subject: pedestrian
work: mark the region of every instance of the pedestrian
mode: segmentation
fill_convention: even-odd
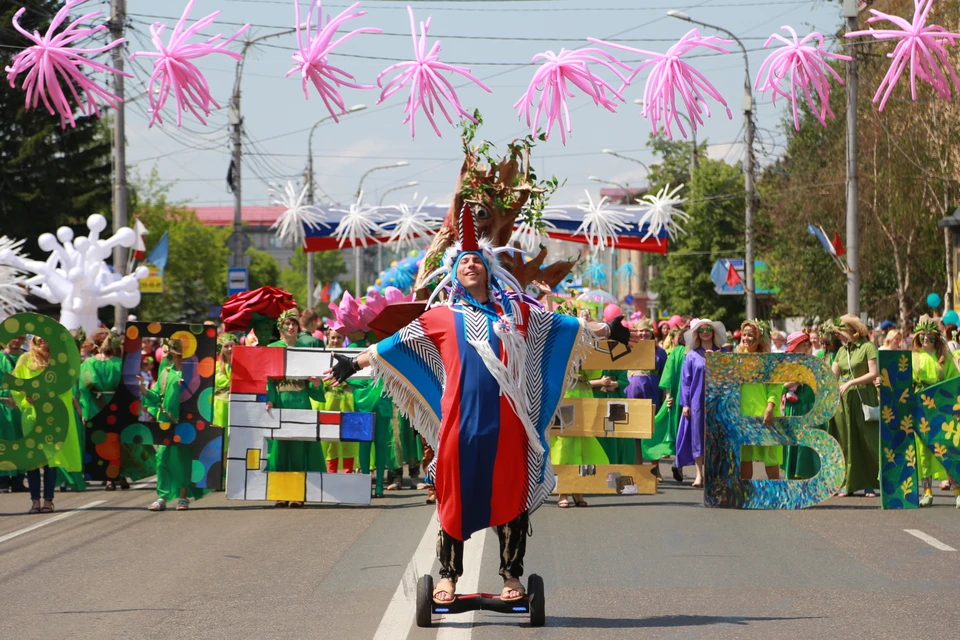
[[[451,293],[445,304],[430,308],[416,320],[356,358],[337,357],[337,365],[325,375],[343,381],[361,368],[373,364],[374,375],[385,380],[386,390],[437,450],[431,466],[436,484],[440,530],[437,543],[441,578],[432,597],[441,605],[455,600],[456,581],[463,572],[463,543],[472,533],[495,526],[500,542],[501,600],[516,601],[526,595],[521,581],[530,513],[541,505],[555,486],[545,434],[552,422],[571,368],[577,365],[597,335],[625,343],[637,340],[618,318],[610,325],[588,323],[509,298],[503,288],[523,289],[499,264],[493,250],[478,245],[472,213],[466,205],[460,217],[460,242],[446,252],[442,267],[430,277],[444,276],[434,292],[439,295],[449,282]],[[534,380],[526,376],[526,371],[539,371]]]
[[[681,375],[679,402],[682,408],[677,440],[676,466],[681,468],[692,465],[696,465],[696,477],[692,485],[696,488],[703,488],[705,420],[705,356],[707,352],[721,350],[721,345],[726,342],[726,331],[722,324],[708,319],[694,319],[683,337],[687,348]]]
[[[786,337],[784,333],[778,330],[773,330],[770,334],[770,339],[772,342],[769,353],[781,353],[785,352],[786,346]]]
[[[895,328],[887,331],[884,337],[882,345],[878,350],[901,350],[905,347],[903,339],[902,332]]]
[[[830,426],[830,434],[840,442],[846,465],[846,480],[838,495],[842,498],[863,489],[865,497],[875,497],[879,479],[879,405],[874,382],[878,375],[877,348],[869,341],[869,331],[857,317],[849,314],[840,317],[834,322],[837,335],[842,345],[833,362],[832,369],[840,384],[840,404]]]
[[[747,383],[740,386],[740,407],[742,416],[762,417],[765,425],[772,426],[774,417],[781,417],[781,400],[784,386],[780,383]],[[774,480],[779,479],[780,466],[783,462],[783,451],[781,446],[748,445],[741,447],[741,456],[740,477],[744,480],[753,479],[753,461],[759,461],[764,465],[768,479]],[[762,354],[770,353],[770,334],[769,325],[762,321],[746,320],[740,326],[741,340],[737,348],[737,353]],[[787,345],[784,341],[784,352]]]

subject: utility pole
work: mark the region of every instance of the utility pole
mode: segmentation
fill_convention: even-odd
[[[851,60],[847,62],[846,88],[847,92],[846,163],[847,172],[846,183],[847,285],[847,313],[860,317],[859,225],[858,180],[857,98],[858,90],[857,84],[856,47],[849,41],[849,53]],[[843,16],[846,20],[848,32],[858,30],[858,0],[844,0]]]
[[[113,74],[115,93],[119,98],[114,118],[113,153],[114,166],[113,173],[112,228],[115,233],[128,224],[126,167],[125,154],[125,125],[124,76],[119,73]],[[111,0],[111,15],[109,23],[109,30],[114,39],[123,38],[126,15],[126,0]],[[118,245],[113,251],[113,263],[115,272],[121,276],[125,274],[127,261],[127,249]],[[120,72],[124,70],[125,46],[117,46],[112,51],[113,66]],[[124,331],[127,310],[117,303],[114,307],[114,326]]]
[[[312,131],[311,137],[308,143],[308,151],[307,170],[305,178],[307,182],[307,203],[311,208],[315,204],[314,195],[314,172],[312,148]],[[307,252],[306,256],[307,262],[307,308],[312,310],[315,303],[314,294],[314,259],[313,252]]]

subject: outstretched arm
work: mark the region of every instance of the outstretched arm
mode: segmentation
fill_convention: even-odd
[[[345,381],[359,371],[371,365],[370,355],[368,351],[364,351],[355,357],[346,356],[339,354],[334,354],[335,363],[333,367],[323,372],[322,379],[326,381],[331,381],[331,386],[337,386]]]

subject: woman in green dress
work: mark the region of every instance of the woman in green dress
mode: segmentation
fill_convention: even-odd
[[[809,447],[792,445],[784,448],[784,461],[782,468],[787,479],[809,479],[814,477],[819,473],[820,465],[819,455]],[[784,395],[783,414],[788,417],[805,415],[811,411],[815,403],[816,398],[813,390],[809,385],[800,383],[791,383],[784,386]],[[798,331],[789,335],[787,342],[786,352],[812,356],[813,348],[813,343],[808,333]],[[814,427],[826,432],[826,425],[819,425]]]
[[[193,452],[191,448],[172,445],[158,445],[156,450],[157,499],[147,508],[152,511],[165,511],[167,502],[177,499],[177,510],[189,510],[189,497],[200,499],[205,492],[192,486],[191,481],[193,461]],[[180,402],[183,380],[182,370],[183,358],[182,342],[177,339],[169,339],[165,346],[167,363],[163,367],[153,388],[148,389],[141,375],[137,376],[140,387],[142,404],[156,421],[173,425],[178,424],[180,419]]]
[[[663,434],[663,447],[659,447],[655,444],[648,450],[647,443],[652,441],[642,441],[644,459],[652,459],[656,454],[676,457],[676,444],[681,415],[681,406],[675,400],[679,397],[683,366],[686,354],[686,347],[684,343],[684,333],[679,329],[672,329],[664,341],[664,347],[668,355],[658,385],[662,393],[662,401],[655,417],[654,434]],[[671,467],[672,476],[676,482],[683,483],[683,470],[674,463]]]
[[[0,387],[0,440],[17,440],[22,436],[21,425],[21,414],[11,392]],[[25,335],[11,338],[0,353],[0,381],[5,374],[12,374],[19,358],[23,353],[22,348],[25,342]],[[13,491],[15,487],[21,491],[23,487],[23,474],[15,469],[10,470],[0,470],[0,493],[8,493]]]
[[[936,322],[924,314],[914,329],[912,349],[913,391],[918,392],[923,389],[960,375],[945,341]],[[945,481],[957,497],[957,504],[960,508],[960,489],[957,484],[949,475],[943,466],[917,434],[915,434],[918,469],[918,474],[921,479],[922,494],[919,500],[919,507],[933,506],[932,480]]]
[[[337,473],[342,466],[344,473],[353,473],[355,461],[360,457],[359,443],[336,442],[322,442],[322,447],[326,463],[326,473]],[[318,404],[317,408],[325,411],[344,412],[352,412],[357,410],[355,407],[354,388],[352,384],[334,386],[329,383],[323,383],[324,401]],[[343,335],[331,329],[327,336],[327,342],[330,348],[334,349],[343,347],[344,341]]]
[[[324,452],[320,442],[268,440],[268,471],[295,472],[324,472],[326,468]],[[269,413],[275,408],[282,409],[315,409],[311,402],[324,403],[324,396],[322,382],[318,376],[308,379],[268,379],[266,408]],[[299,319],[295,308],[282,312],[277,322],[280,331],[281,339],[267,346],[274,348],[291,348],[296,346],[300,331]],[[302,507],[304,502],[280,500],[274,506],[297,508]]]
[[[741,385],[741,414],[745,416],[763,417],[764,424],[771,425],[774,417],[781,417],[781,399],[784,386],[780,383],[751,383]],[[768,479],[775,480],[780,478],[780,466],[783,461],[783,451],[781,446],[761,446],[751,445],[741,447],[741,458],[740,477],[744,480],[753,479],[753,461],[759,461],[764,465]],[[770,354],[770,331],[765,322],[748,320],[741,324],[741,341],[737,349],[737,353]]]
[[[838,493],[839,498],[852,494],[863,489],[865,497],[876,497],[875,489],[879,482],[879,420],[866,420],[863,405],[878,407],[878,394],[874,382],[878,375],[877,349],[869,339],[869,331],[855,315],[844,315],[835,322],[837,335],[842,346],[833,359],[832,370],[840,382],[840,405],[830,425],[830,433],[840,444],[845,458],[846,470],[845,484]]]
[[[610,464],[633,465],[637,464],[637,439],[605,437],[597,439],[606,453]],[[593,389],[595,398],[604,399],[626,399],[626,390],[629,384],[628,371],[624,370],[603,370],[599,385],[595,385]]]
[[[230,386],[232,378],[232,354],[234,346],[238,343],[238,339],[234,334],[226,332],[219,334],[217,341],[217,360],[214,381],[213,412],[213,425],[223,428],[223,445],[222,450],[225,455],[228,450],[229,432],[229,416]],[[226,464],[222,464],[224,481],[225,483]]]

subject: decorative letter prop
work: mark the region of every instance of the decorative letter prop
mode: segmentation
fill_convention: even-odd
[[[960,479],[960,378],[954,378],[923,389],[917,393],[912,392],[913,373],[911,352],[906,351],[880,351],[878,363],[882,382],[880,389],[881,412],[880,429],[881,459],[881,487],[882,507],[889,509],[918,508],[918,445],[927,447],[942,464],[953,479]]]
[[[66,455],[58,457],[58,453],[68,442],[69,411],[73,410],[73,406],[67,406],[60,396],[71,391],[79,375],[80,361],[79,352],[73,338],[65,328],[49,317],[31,313],[25,313],[9,317],[0,324],[0,343],[4,343],[17,336],[28,334],[42,337],[50,347],[50,363],[43,373],[32,379],[22,379],[9,374],[4,374],[1,387],[5,390],[22,393],[33,400],[33,406],[36,412],[36,424],[33,432],[13,441],[0,441],[0,471],[31,470],[47,465],[55,457],[58,466],[71,467],[70,461],[64,459]],[[75,451],[80,451],[78,442]]]
[[[750,509],[799,509],[814,505],[827,499],[841,487],[845,471],[843,453],[838,442],[816,426],[826,423],[834,414],[839,402],[839,389],[835,378],[824,362],[816,357],[794,354],[736,354],[712,352],[707,354],[706,386],[705,473],[705,506]],[[740,447],[748,445],[797,445],[809,447],[820,455],[821,469],[817,476],[808,480],[740,480]],[[741,384],[799,381],[812,387],[817,396],[814,406],[808,414],[798,417],[776,418],[771,426],[764,425],[762,417],[741,415]]]
[[[220,490],[222,486],[222,463],[223,427],[212,425],[216,340],[216,330],[212,327],[185,324],[133,322],[128,324],[123,345],[122,381],[109,405],[87,423],[86,462],[83,469],[94,480],[111,480],[124,476],[120,460],[121,444],[189,446],[193,451],[191,483],[201,489]],[[177,339],[182,342],[183,354],[182,370],[183,380],[180,402],[180,422],[176,424],[154,422],[151,417],[141,420],[139,383],[136,376],[140,374],[142,339],[147,337]]]
[[[374,437],[374,413],[333,412],[304,409],[276,408],[266,411],[267,378],[284,379],[301,379],[320,375],[332,366],[334,353],[357,354],[363,351],[359,349],[329,350],[257,347],[235,347],[233,357],[229,419],[230,425],[227,460],[227,498],[241,500],[276,500],[308,502],[370,504],[371,496],[370,476],[366,474],[333,474],[317,472],[291,472],[267,471],[267,440],[372,442]],[[368,369],[354,377],[370,377]]]

